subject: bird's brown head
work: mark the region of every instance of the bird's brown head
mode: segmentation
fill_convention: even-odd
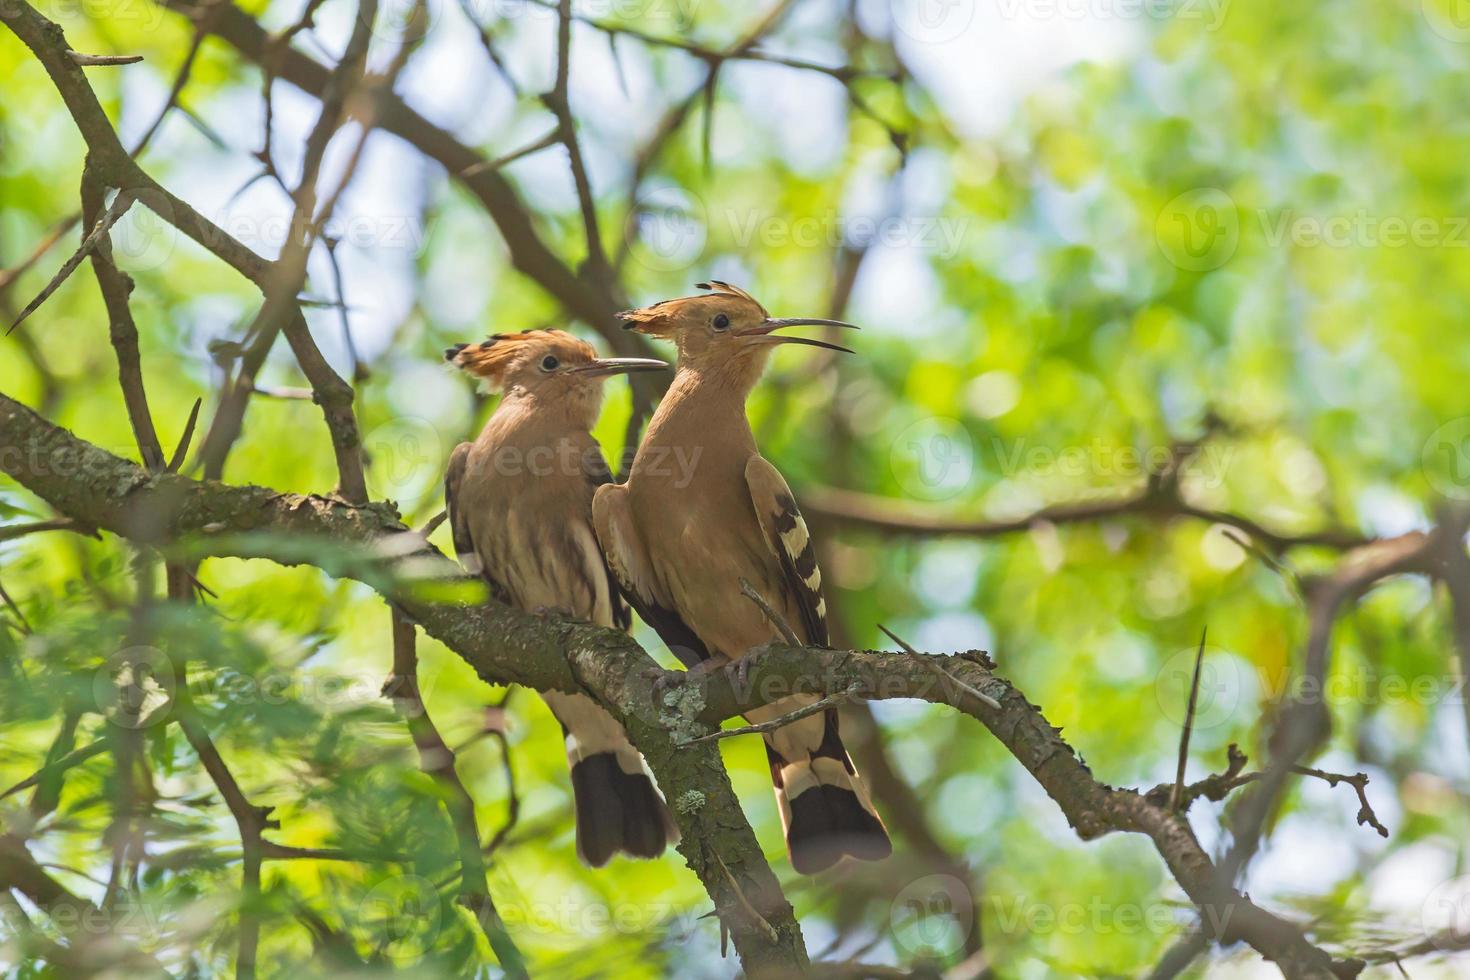
[[[497,334],[478,344],[458,344],[444,350],[446,360],[484,382],[487,388],[502,392],[507,399],[524,400],[540,411],[565,413],[568,418],[590,429],[599,411],[604,380],[615,374],[668,368],[664,362],[645,358],[598,358],[593,346],[559,329],[537,329],[516,333]]]
[[[773,318],[749,292],[723,282],[698,283],[708,293],[664,301],[618,314],[625,328],[672,341],[678,348],[680,368],[732,378],[753,385],[758,378],[770,351],[780,344],[798,344],[851,353],[850,349],[820,340],[775,333],[784,326],[819,325],[858,329],[852,324],[820,318]]]

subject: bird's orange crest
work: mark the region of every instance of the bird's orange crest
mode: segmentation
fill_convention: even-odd
[[[661,301],[646,307],[622,312],[618,316],[626,329],[657,336],[664,336],[670,333],[681,320],[692,317],[701,320],[706,307],[713,309],[721,301],[735,300],[742,303],[748,303],[764,319],[768,314],[764,307],[749,293],[739,287],[717,280],[695,284],[697,288],[710,291],[708,295],[697,295]]]
[[[500,386],[513,369],[533,358],[555,357],[563,363],[589,363],[597,357],[591,345],[559,329],[532,329],[523,332],[495,334],[479,344],[459,344],[444,350],[446,360],[465,371],[484,380],[493,387]]]

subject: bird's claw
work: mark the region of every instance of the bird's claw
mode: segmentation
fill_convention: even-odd
[[[643,676],[652,682],[650,695],[652,701],[656,708],[663,707],[663,695],[688,681],[686,672],[671,671],[656,666],[643,671]]]
[[[729,666],[732,683],[738,693],[748,689],[749,675],[751,664],[751,659],[747,656],[733,661]]]

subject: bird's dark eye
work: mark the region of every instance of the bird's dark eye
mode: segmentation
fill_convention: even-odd
[[[714,318],[712,324],[715,330],[726,330],[729,326],[729,317],[724,313],[719,313]]]
[[[540,364],[543,371],[549,372],[557,368],[559,364],[558,359],[552,355],[547,355]]]

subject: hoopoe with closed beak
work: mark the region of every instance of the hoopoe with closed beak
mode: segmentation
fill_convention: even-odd
[[[775,334],[778,328],[807,324],[852,327],[829,319],[775,319],[747,292],[722,282],[698,285],[710,294],[669,300],[621,314],[626,327],[675,343],[679,354],[675,377],[648,426],[626,484],[599,486],[593,505],[595,527],[609,566],[632,605],[691,669],[735,660],[782,635],[761,609],[742,593],[743,581],[757,590],[805,643],[824,647],[829,640],[821,576],[811,538],[791,491],[779,472],[759,454],[744,406],[776,345],[794,343],[847,351],[824,341]],[[826,869],[846,855],[873,861],[891,854],[891,841],[840,739],[835,708],[765,733],[767,754],[793,868],[808,875]],[[816,698],[797,694],[748,713],[754,723],[779,718]]]
[[[634,358],[598,359],[592,346],[560,330],[535,330],[517,334],[498,334],[480,344],[460,344],[445,350],[445,359],[504,394],[475,443],[461,443],[451,455],[444,487],[454,546],[467,571],[484,578],[496,598],[531,613],[555,612],[600,625],[629,629],[632,617],[607,569],[592,528],[591,509],[594,490],[612,479],[599,445],[590,432],[601,406],[603,382],[612,374],[668,368],[662,361]],[[577,854],[588,866],[602,867],[618,850],[637,857],[656,857],[678,836],[672,818],[641,757],[612,716],[584,695],[545,692],[542,696],[563,728],[575,801]]]

